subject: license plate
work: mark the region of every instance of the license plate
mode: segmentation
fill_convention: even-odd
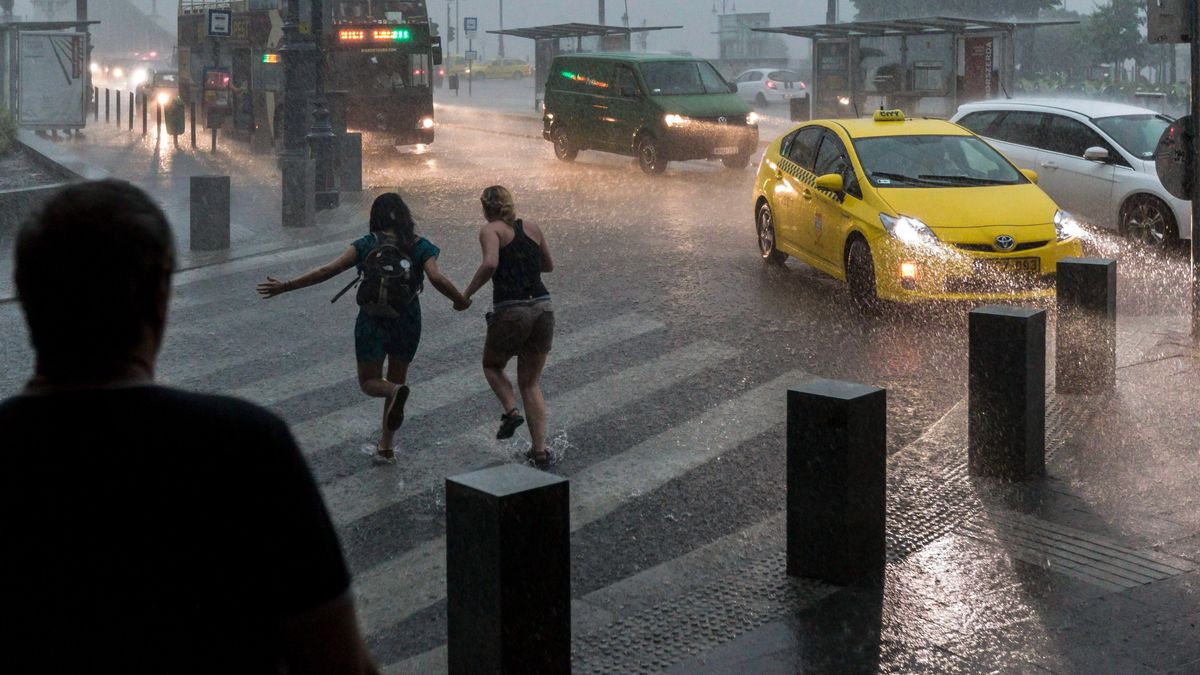
[[[724,146],[722,147],[717,147],[712,150],[713,154],[718,156],[731,155],[736,155],[739,149],[735,146]]]
[[[1040,274],[1040,258],[1005,258],[999,259],[975,260],[975,272],[1036,275]]]

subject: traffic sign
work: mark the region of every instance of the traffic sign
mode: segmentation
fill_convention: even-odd
[[[478,17],[464,17],[463,30],[469,35],[476,33],[478,29]]]
[[[209,37],[229,37],[232,33],[232,11],[227,9],[208,9],[207,33]]]
[[[478,52],[475,50],[466,50],[464,56],[467,61],[474,61],[478,60]]]
[[[1148,0],[1147,15],[1147,28],[1148,38],[1151,43],[1188,43],[1191,39],[1191,32],[1189,28],[1189,18],[1185,0]]]
[[[1194,141],[1194,131],[1193,118],[1189,115],[1180,118],[1171,124],[1163,133],[1158,143],[1155,153],[1156,170],[1161,182],[1170,194],[1180,199],[1191,200],[1192,168]]]

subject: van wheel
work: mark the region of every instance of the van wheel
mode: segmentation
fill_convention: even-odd
[[[660,174],[665,170],[667,162],[662,156],[661,149],[656,139],[651,134],[645,134],[639,140],[637,146],[637,158],[639,166],[646,174]]]
[[[561,126],[556,126],[551,133],[551,138],[554,148],[555,156],[562,161],[569,162],[574,160],[578,154],[578,150],[569,136],[566,129]]]
[[[852,303],[865,316],[874,317],[880,315],[882,308],[881,302],[877,296],[875,270],[872,254],[866,241],[858,238],[851,242],[847,256],[846,275]]]
[[[731,170],[742,170],[749,164],[749,155],[740,153],[736,155],[723,157],[721,160],[725,168]]]

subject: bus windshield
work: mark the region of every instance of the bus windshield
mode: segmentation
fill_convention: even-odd
[[[354,52],[336,52],[333,65],[332,81],[337,82],[338,86],[361,95],[373,96],[394,94],[417,88],[426,88],[430,87],[429,56],[424,54],[409,54],[396,51],[372,51]]]

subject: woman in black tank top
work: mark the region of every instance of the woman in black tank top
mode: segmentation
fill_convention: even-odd
[[[550,458],[545,446],[546,428],[546,408],[540,385],[541,373],[552,345],[554,314],[549,293],[541,279],[541,274],[552,271],[553,263],[546,237],[534,223],[525,223],[516,217],[511,193],[503,186],[491,186],[484,191],[481,200],[486,223],[479,229],[483,260],[464,294],[468,299],[490,280],[493,287],[493,311],[487,315],[487,332],[483,361],[485,376],[504,410],[497,439],[507,439],[526,421],[517,407],[513,387],[505,372],[506,365],[513,356],[517,357],[518,384],[529,421],[529,431],[532,443],[527,457],[541,467],[549,466]]]

